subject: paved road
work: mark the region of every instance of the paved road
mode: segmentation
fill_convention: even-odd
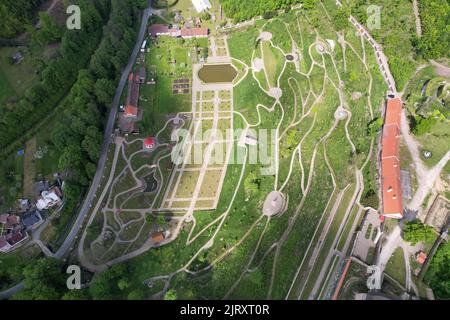
[[[81,228],[86,217],[92,202],[97,192],[102,177],[104,173],[104,169],[106,164],[108,150],[111,143],[111,136],[113,132],[115,120],[117,116],[118,108],[121,96],[124,88],[127,82],[129,73],[130,73],[139,52],[146,33],[148,20],[154,11],[150,6],[143,13],[143,17],[138,38],[128,63],[122,74],[119,84],[116,91],[107,123],[104,134],[104,139],[98,164],[96,173],[80,211],[78,216],[70,232],[64,242],[54,255],[55,258],[60,259],[68,252],[77,234]],[[23,289],[23,283],[20,284],[0,293],[0,299],[7,299],[22,289]]]

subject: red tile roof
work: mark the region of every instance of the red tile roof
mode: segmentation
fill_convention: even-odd
[[[145,139],[144,140],[144,147],[147,148],[151,148],[153,147],[155,143],[154,138],[150,137],[149,137]]]
[[[397,157],[398,159],[399,147],[400,131],[398,127],[396,125],[390,124],[392,125],[385,125],[383,129],[382,138],[382,158],[393,157]]]
[[[152,239],[154,243],[158,243],[162,242],[165,238],[163,233],[161,232],[156,232],[151,235],[152,237]]]
[[[135,76],[132,72],[129,77],[128,86],[128,92],[126,104],[134,107],[138,107],[139,93],[139,75]]]
[[[173,29],[175,28],[170,28],[166,25],[160,24],[155,24],[149,27],[149,32],[152,37],[155,37],[159,35],[168,35],[174,37],[179,37],[177,36],[186,37],[204,37],[208,36],[209,32],[209,28],[182,28],[181,30]]]
[[[149,32],[153,37],[160,34],[165,34],[170,33],[170,30],[168,26],[167,25],[159,24],[155,24],[151,26],[150,25]]]
[[[20,219],[19,217],[14,215],[10,215],[7,220],[6,227],[7,229],[11,229],[12,228],[16,225],[18,225],[20,221]]]
[[[401,218],[403,215],[403,204],[401,184],[400,174],[399,151],[400,125],[400,121],[402,106],[401,99],[388,99],[386,110],[385,123],[383,128],[382,141],[381,166],[381,179],[382,189],[383,211],[383,215],[390,217],[394,217]]]
[[[26,235],[21,232],[18,232],[11,235],[7,236],[7,242],[11,245],[13,246],[21,241],[26,238]]]
[[[416,261],[421,264],[422,264],[426,261],[427,257],[427,254],[425,252],[421,251],[416,257]]]
[[[207,28],[194,28],[186,29],[188,28],[184,28],[182,29],[181,30],[181,36],[184,37],[189,37],[204,36],[208,36],[209,32],[209,29]]]
[[[385,125],[389,125],[394,124],[400,127],[400,121],[402,109],[402,104],[400,99],[396,98],[397,99],[389,99],[387,104],[385,120]]]
[[[383,189],[382,193],[383,199],[383,214],[387,216],[402,216],[403,214],[402,194],[400,176],[383,176],[382,179]]]
[[[138,114],[138,108],[134,106],[128,105],[125,107],[124,114],[125,116],[130,117],[136,117]]]

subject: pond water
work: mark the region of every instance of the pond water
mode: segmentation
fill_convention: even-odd
[[[237,71],[232,65],[228,64],[220,64],[218,65],[205,65],[199,70],[198,75],[201,81],[205,83],[224,83],[231,82],[235,79],[237,75]]]

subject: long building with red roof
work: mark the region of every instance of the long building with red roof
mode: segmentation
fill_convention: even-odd
[[[182,29],[171,28],[167,25],[161,24],[154,24],[149,27],[149,33],[152,37],[163,36],[179,37],[187,39],[188,38],[195,38],[208,37],[209,33],[209,28],[180,28]]]
[[[399,144],[400,136],[400,120],[402,108],[402,101],[398,98],[393,99],[388,99],[385,116],[385,121],[383,129],[382,138],[381,167],[382,202],[383,206],[382,215],[393,218],[403,218],[403,203],[400,173]]]

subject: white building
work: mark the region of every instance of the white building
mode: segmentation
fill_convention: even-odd
[[[37,201],[36,204],[37,209],[41,211],[49,208],[61,202],[61,199],[58,190],[55,189],[57,188],[54,188],[48,191],[42,191],[41,196]]]
[[[141,48],[141,52],[145,52],[146,47],[147,43],[147,40],[144,40]]]
[[[199,13],[203,11],[211,8],[212,7],[210,1],[208,0],[192,0],[192,2],[197,12]]]

